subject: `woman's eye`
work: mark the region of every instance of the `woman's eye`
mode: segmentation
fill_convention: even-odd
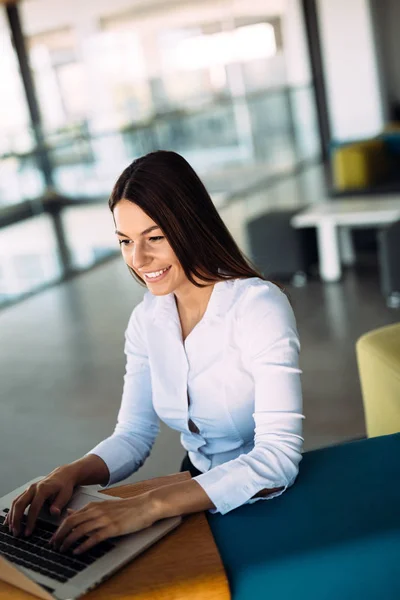
[[[132,241],[128,239],[124,239],[122,240],[118,240],[120,246],[125,246],[132,243]],[[150,237],[149,240],[151,242],[156,242],[161,240],[164,239],[164,236],[152,236],[154,237]]]

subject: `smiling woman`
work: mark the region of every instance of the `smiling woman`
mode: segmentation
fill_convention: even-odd
[[[137,241],[152,230],[160,228],[188,281],[198,287],[224,279],[235,277],[256,277],[263,278],[260,273],[242,254],[219,215],[205,187],[195,172],[183,157],[173,152],[157,151],[140,158],[126,168],[116,183],[110,198],[109,205],[114,217],[118,231],[123,231],[129,235],[122,235],[126,242]],[[133,275],[142,283],[147,283],[142,276],[144,269],[140,270],[127,261]],[[127,223],[136,228],[135,241],[123,227]],[[159,241],[158,238],[148,238],[148,243]],[[145,227],[147,223],[147,228],[139,235],[141,225]]]
[[[241,252],[220,217],[201,181],[184,158],[173,152],[158,151],[138,159],[125,169],[115,184],[109,201],[123,258],[132,274],[147,290],[141,303],[133,310],[126,332],[126,370],[122,400],[114,433],[79,460],[55,470],[38,485],[28,490],[13,503],[7,522],[18,533],[21,516],[29,504],[28,533],[32,530],[39,510],[45,500],[51,498],[53,512],[59,512],[69,500],[75,485],[99,483],[108,486],[125,478],[140,468],[150,453],[159,430],[159,419],[180,432],[182,446],[187,452],[182,468],[189,470],[194,479],[161,488],[130,500],[108,502],[69,514],[52,539],[55,544],[65,549],[86,535],[78,553],[109,537],[139,530],[162,518],[205,510],[224,514],[242,505],[276,497],[295,481],[301,458],[302,442],[302,401],[299,366],[299,343],[295,319],[287,298],[278,286],[265,280]]]
[[[114,217],[117,228],[116,230],[124,259],[129,268],[139,281],[146,284],[154,293],[168,293],[182,270],[171,246],[166,239],[164,235],[160,235],[161,230],[143,210],[135,204],[127,200],[122,200],[115,206]],[[165,284],[168,277],[168,285],[153,287],[161,281]]]
[[[115,185],[108,203],[113,214],[124,259],[133,276],[142,284],[146,285],[152,294],[159,296],[174,293],[184,340],[204,315],[214,284],[218,281],[253,277],[264,278],[242,254],[219,215],[206,189],[195,172],[183,157],[173,152],[158,151],[139,158],[124,170]]]

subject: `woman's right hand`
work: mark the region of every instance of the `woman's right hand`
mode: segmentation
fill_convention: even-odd
[[[15,536],[21,534],[21,521],[27,507],[29,506],[24,534],[27,536],[31,534],[33,530],[40,511],[46,501],[49,503],[50,513],[55,516],[59,516],[61,512],[72,496],[74,489],[78,481],[77,471],[70,465],[66,465],[57,468],[41,480],[32,484],[20,495],[13,501],[4,523]]]

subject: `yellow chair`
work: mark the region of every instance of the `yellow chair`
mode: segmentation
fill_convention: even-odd
[[[372,331],[364,335],[357,341],[356,348],[360,380],[362,392],[367,433],[368,437],[372,437],[400,432],[400,323]]]
[[[379,139],[372,139],[339,146],[333,151],[332,160],[332,167],[334,186],[337,190],[361,189],[370,187],[380,182],[388,176],[390,167],[390,162],[386,145],[384,141]]]

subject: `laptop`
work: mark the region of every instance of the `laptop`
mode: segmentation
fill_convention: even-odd
[[[33,532],[30,537],[24,538],[22,522],[22,535],[15,537],[8,531],[8,525],[4,526],[4,521],[14,499],[32,483],[39,481],[43,477],[38,477],[0,498],[0,579],[39,597],[49,600],[74,600],[98,585],[123,566],[178,526],[183,521],[181,516],[164,519],[139,532],[108,539],[102,542],[80,555],[73,555],[72,551],[82,540],[75,543],[68,551],[61,553],[49,546],[48,541],[66,515],[66,508],[78,510],[90,502],[119,499],[112,496],[101,494],[92,486],[81,486],[77,487],[69,503],[58,517],[51,515],[47,506],[42,509]]]

